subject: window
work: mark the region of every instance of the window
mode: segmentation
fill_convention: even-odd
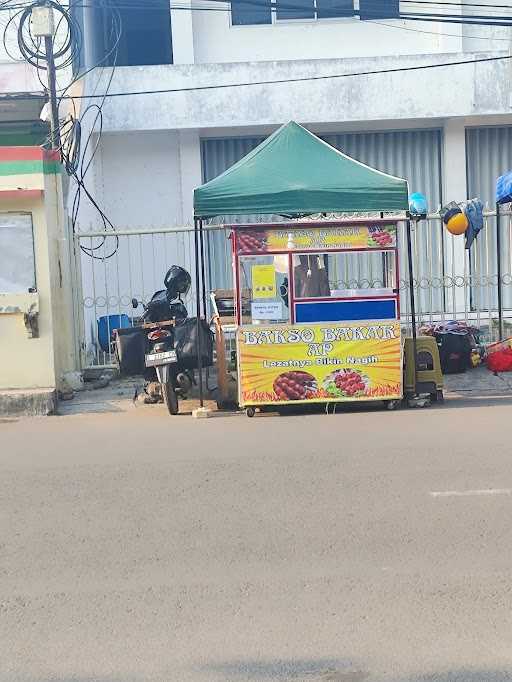
[[[355,252],[339,252],[323,254],[298,254],[293,256],[294,270],[294,299],[323,298],[352,298],[358,296],[372,297],[377,296],[393,296],[396,289],[396,261],[395,254],[391,252],[385,252],[375,253]]]
[[[288,290],[289,283],[288,262],[288,255],[267,256],[241,256],[239,261],[240,265],[240,277],[241,299],[244,324],[259,324],[286,323],[290,321]]]
[[[2,213],[0,217],[0,293],[11,293],[16,294],[27,293],[36,288],[36,281],[32,219],[30,214],[18,214]]]
[[[122,33],[118,47],[116,65],[120,66],[139,65],[151,65],[172,63],[171,27],[170,6],[168,0],[155,0],[145,9],[140,0],[123,0],[118,11],[121,17]],[[108,52],[115,44],[109,22],[105,27],[105,44]],[[108,15],[110,9],[102,14]],[[116,55],[111,55],[113,60]]]
[[[276,21],[283,20],[320,19],[338,17],[349,17],[354,15],[354,0],[232,0],[231,4],[232,20],[233,25],[271,24],[273,20],[272,15],[272,4],[275,8],[275,17]]]
[[[360,19],[363,20],[379,19],[394,18],[398,18],[400,14],[399,0],[359,0],[360,12]]]
[[[166,0],[153,0],[147,7],[139,0],[124,0],[118,7],[110,0],[105,1],[98,5],[78,3],[78,0],[73,0],[71,7],[72,13],[84,34],[80,53],[75,60],[74,66],[75,72],[98,65],[105,66],[129,66],[167,64],[172,63],[172,48],[170,3]],[[118,36],[114,34],[112,9],[115,5],[121,21],[121,35],[117,44]]]
[[[231,3],[232,25],[272,24],[271,8],[270,0],[249,0],[245,2],[242,0],[235,0]]]
[[[277,20],[306,19],[315,19],[315,11],[314,0],[278,0],[277,4],[276,17]]]
[[[354,15],[354,5],[353,0],[316,0],[317,14],[317,19],[339,17],[348,17]]]

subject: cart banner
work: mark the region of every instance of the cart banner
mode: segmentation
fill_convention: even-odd
[[[277,229],[261,230],[256,227],[251,228],[236,230],[238,253],[264,253],[280,251],[336,250],[392,248],[396,247],[397,224],[384,224],[361,226],[317,227],[294,229]]]
[[[399,322],[373,322],[300,325],[253,326],[240,328],[237,333],[239,357],[239,394],[241,406],[262,405],[276,403],[308,403],[313,402],[387,400],[402,398],[402,348]]]
[[[271,299],[276,298],[277,294],[276,281],[276,271],[274,265],[252,265],[252,290],[253,298],[258,299]]]

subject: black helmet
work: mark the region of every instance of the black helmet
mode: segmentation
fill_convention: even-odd
[[[174,264],[167,272],[164,279],[164,283],[170,300],[174,300],[182,295],[186,295],[190,289],[191,283],[191,276],[185,269]]]

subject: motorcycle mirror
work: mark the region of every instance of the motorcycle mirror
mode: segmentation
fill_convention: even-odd
[[[138,300],[134,298],[132,298],[131,304],[134,309],[137,309],[139,304]]]

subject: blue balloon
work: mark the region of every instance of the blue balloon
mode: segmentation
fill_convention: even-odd
[[[410,195],[409,200],[409,211],[412,216],[419,216],[426,215],[428,211],[427,201],[424,195],[418,192],[417,192]]]

